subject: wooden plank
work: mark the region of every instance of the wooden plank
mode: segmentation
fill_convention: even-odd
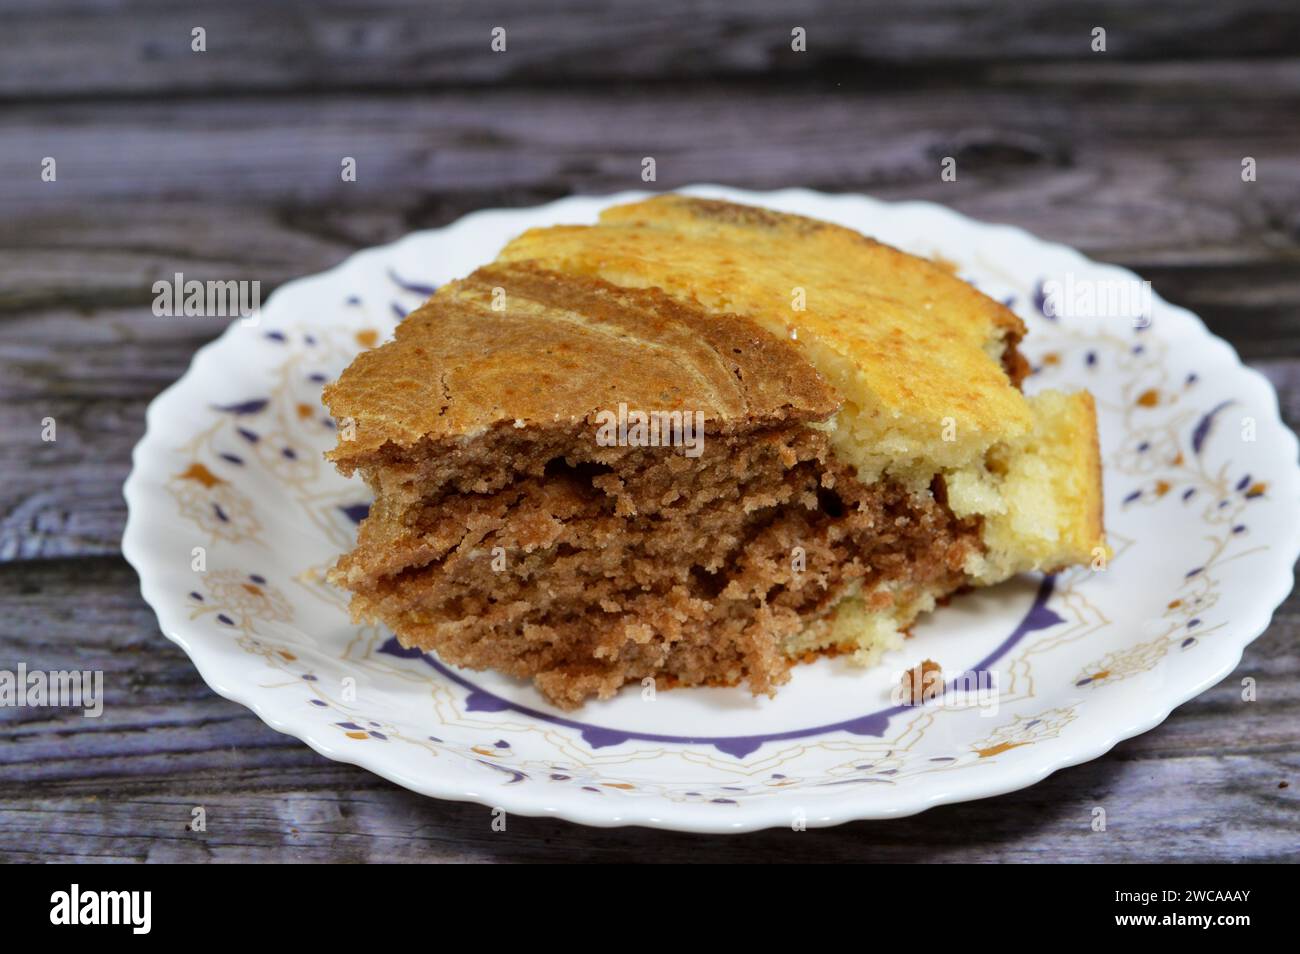
[[[188,277],[262,280],[264,295],[280,283],[330,268],[360,246],[379,243],[406,230],[396,209],[382,213],[378,229],[363,209],[348,217],[349,232],[335,234],[330,210],[295,210],[271,204],[210,203],[160,200],[96,205],[93,216],[80,204],[49,203],[43,210],[6,218],[0,225],[0,314],[61,307],[85,314],[123,305],[149,305],[153,299],[152,283],[161,279],[170,281],[178,270]],[[177,324],[195,325],[196,320],[156,319],[144,332],[172,337]],[[33,331],[25,340],[45,337]]]
[[[1179,710],[1160,729],[1124,743],[1104,758],[1064,771],[1025,791],[891,822],[854,824],[826,831],[772,831],[748,837],[698,837],[633,829],[595,831],[555,821],[510,817],[505,833],[491,831],[488,808],[423,799],[355,768],[328,761],[206,689],[185,656],[158,633],[149,610],[134,592],[134,574],[120,559],[97,559],[0,565],[0,666],[93,667],[105,670],[106,714],[96,721],[58,710],[0,710],[0,860],[160,860],[536,861],[567,857],[618,861],[653,860],[1122,861],[1166,859],[1184,861],[1293,860],[1300,749],[1299,686],[1291,676],[1300,662],[1300,596],[1290,596],[1267,634],[1251,646],[1236,674]],[[1258,681],[1258,702],[1241,702],[1240,679],[1248,674]],[[195,805],[207,811],[207,833],[185,830]],[[1107,810],[1107,832],[1091,831],[1092,809]]]
[[[734,4],[665,0],[650,4],[595,4],[581,0],[422,3],[418,0],[388,0],[360,5],[342,0],[318,0],[307,6],[229,0],[200,13],[157,2],[96,0],[11,0],[6,5],[6,55],[0,62],[0,97],[161,96],[300,90],[410,89],[452,85],[598,83],[629,79],[788,78],[822,75],[839,82],[889,81],[902,73],[926,83],[943,69],[966,69],[969,81],[981,80],[980,67],[1006,63],[1222,57],[1228,35],[1232,54],[1248,57],[1293,55],[1300,12],[1291,0],[1238,0],[1232,4],[1188,4],[1174,0],[1101,0],[1082,6],[1062,0],[992,7],[980,0],[896,0],[866,4],[846,0],[822,0],[793,9],[778,0]],[[798,25],[807,31],[806,53],[791,50],[791,30]],[[1101,55],[1091,50],[1092,29],[1107,29],[1107,51]],[[491,29],[506,28],[507,51],[491,51]],[[191,30],[206,29],[207,52],[191,51]]]
[[[505,832],[491,830],[492,816],[485,806],[423,799],[354,770],[355,777],[289,766],[277,777],[322,781],[321,789],[245,788],[242,774],[197,779],[169,794],[123,791],[113,783],[111,800],[95,795],[0,799],[0,860],[55,862],[534,862],[581,861],[616,863],[1037,862],[1066,863],[1294,862],[1295,796],[1278,788],[1277,765],[1266,760],[1224,755],[1136,763],[1124,761],[1121,753],[1066,771],[1025,791],[964,805],[936,808],[917,817],[886,822],[862,822],[803,832],[779,829],[741,836],[698,836],[633,828],[593,830],[554,820],[509,816]],[[1108,830],[1094,833],[1089,825],[1096,807],[1107,809]],[[194,807],[206,811],[207,832],[188,831]],[[1284,765],[1287,777],[1296,778],[1296,765]]]
[[[729,86],[538,92],[465,91],[424,95],[297,97],[202,101],[14,106],[0,116],[0,205],[14,211],[96,201],[196,198],[217,202],[235,197],[288,204],[371,204],[377,198],[520,186],[596,192],[639,187],[642,156],[657,159],[660,188],[717,178],[776,187],[792,182],[833,189],[909,184],[939,187],[940,158],[956,157],[959,181],[944,184],[951,201],[986,189],[994,173],[1014,178],[1021,206],[1030,198],[1076,201],[1076,214],[1154,232],[1197,210],[1136,202],[1151,193],[1188,193],[1208,184],[1212,203],[1296,186],[1296,125],[1286,122],[1300,106],[1300,61],[1290,61],[1281,84],[1275,67],[1245,67],[1220,74],[1211,129],[1206,129],[1204,84],[1174,85],[1156,95],[1132,78],[1102,96],[1071,103],[1056,89],[913,90],[905,93],[799,87],[752,92]],[[1125,193],[1079,202],[1118,165],[1129,175]],[[1246,154],[1259,160],[1259,181],[1246,188],[1240,180],[1240,158]],[[58,182],[41,182],[41,160],[49,155],[59,161]],[[357,158],[358,182],[339,181],[343,156]],[[1065,175],[1051,192],[1041,192],[1042,177]],[[1212,204],[1197,215],[1202,221],[1216,211]]]
[[[161,251],[190,253],[195,267],[224,268],[232,255],[261,267],[263,282],[286,276],[309,249],[331,253],[453,218],[474,208],[531,203],[575,191],[596,193],[641,187],[641,157],[656,157],[659,189],[706,180],[767,189],[797,183],[816,188],[939,201],[982,220],[1010,222],[1105,257],[1163,266],[1286,265],[1272,280],[1288,280],[1300,260],[1294,209],[1300,206],[1300,131],[1290,119],[1300,111],[1300,60],[1211,70],[1217,109],[1207,118],[1204,81],[1157,66],[1131,69],[1121,83],[1092,90],[1083,103],[1071,103],[1072,87],[881,93],[801,89],[754,92],[712,85],[678,98],[652,87],[601,93],[471,92],[424,96],[363,96],[12,108],[0,120],[0,243],[0,309],[86,302],[94,290],[108,303],[135,301],[165,264]],[[1239,167],[1244,154],[1258,160],[1258,182],[1242,183]],[[945,155],[957,159],[958,181],[940,182],[939,163]],[[339,180],[342,156],[358,159],[358,182]],[[44,156],[58,160],[58,182],[39,180]]]

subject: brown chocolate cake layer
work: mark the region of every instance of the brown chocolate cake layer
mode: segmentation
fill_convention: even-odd
[[[697,460],[655,448],[599,448],[584,430],[572,432],[566,454],[554,456],[558,443],[520,435],[510,447],[491,439],[463,452],[462,469],[509,459],[517,473],[485,493],[446,488],[416,503],[378,509],[363,525],[358,548],[340,562],[339,576],[355,592],[354,612],[388,623],[407,644],[435,650],[446,662],[531,678],[552,703],[571,708],[591,694],[608,696],[627,682],[653,677],[662,685],[749,683],[754,692],[766,692],[784,680],[791,662],[783,641],[826,613],[845,592],[889,582],[946,593],[963,585],[963,560],[978,547],[978,520],[957,520],[939,500],[921,498],[887,482],[865,486],[831,456],[822,433],[800,424],[705,436],[705,453]]]

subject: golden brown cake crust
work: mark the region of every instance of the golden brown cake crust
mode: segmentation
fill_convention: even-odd
[[[895,297],[936,291],[962,304],[961,312],[965,320],[976,325],[983,321],[1001,328],[1018,339],[1025,334],[1025,326],[1016,314],[1000,303],[983,295],[958,277],[951,267],[906,253],[849,228],[805,216],[720,200],[713,200],[668,193],[640,203],[631,203],[610,208],[601,217],[602,223],[617,224],[632,223],[665,226],[690,223],[698,227],[709,224],[764,231],[792,240],[815,238],[827,249],[855,249],[877,258],[884,269],[890,271]]]
[[[858,463],[870,472],[902,460],[914,472],[972,465],[995,443],[1024,435],[1032,420],[1014,379],[1025,369],[1002,363],[1007,344],[1017,342],[1026,330],[1015,313],[931,261],[908,254],[843,227],[798,216],[719,201],[666,195],[606,209],[596,226],[558,226],[530,230],[506,245],[498,261],[535,263],[561,272],[594,276],[625,287],[654,287],[709,310],[742,312],[778,336],[797,335],[796,345],[824,372],[845,402],[839,450],[851,459],[854,445],[860,449]],[[955,440],[941,439],[946,419],[956,422]]]
[[[597,279],[559,274],[528,264],[486,266],[463,280],[449,284],[399,325],[393,342],[359,356],[337,382],[325,388],[324,401],[336,419],[355,421],[355,439],[341,441],[330,457],[343,468],[384,445],[410,446],[423,439],[472,436],[494,426],[528,427],[579,423],[620,404],[647,411],[699,411],[708,423],[819,420],[832,414],[840,403],[830,387],[794,347],[740,315],[709,313],[654,290],[623,289]]]

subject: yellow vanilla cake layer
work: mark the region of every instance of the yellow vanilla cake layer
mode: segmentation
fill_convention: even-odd
[[[1033,431],[992,455],[988,466],[944,473],[949,507],[958,518],[979,515],[985,552],[968,556],[964,569],[973,585],[988,586],[1023,572],[1051,572],[1073,565],[1089,564],[1106,553],[1103,530],[1101,478],[1094,405],[1090,394],[1047,391],[1027,399],[1033,416]],[[856,663],[874,665],[883,653],[901,647],[905,631],[921,613],[928,612],[949,592],[892,580],[866,593],[849,591],[827,617],[785,641],[785,651],[794,657],[830,647],[852,652]]]
[[[655,287],[717,313],[741,313],[797,345],[843,399],[843,407],[827,426],[833,446],[867,483],[885,473],[923,488],[935,473],[974,465],[995,445],[1025,436],[1032,427],[1031,411],[1001,365],[1003,352],[1025,332],[1013,313],[938,266],[833,224],[736,204],[669,195],[606,210],[598,226],[562,226],[528,231],[505,247],[499,261],[532,261],[557,271],[595,276],[625,287]]]
[[[1072,565],[1090,564],[1106,554],[1103,525],[1103,493],[1095,407],[1090,393],[1046,391],[1027,399],[1033,416],[1033,428],[1027,435],[991,451],[985,465],[945,475],[949,506],[958,517],[978,515],[983,519],[982,537],[987,553],[969,558],[965,569],[975,583],[985,585],[998,582],[1020,572],[1053,571]]]

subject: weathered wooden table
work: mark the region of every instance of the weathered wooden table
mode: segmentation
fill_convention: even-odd
[[[606,831],[519,817],[496,834],[487,808],[422,799],[353,767],[329,762],[208,690],[183,654],[162,636],[118,547],[126,511],[119,493],[149,400],[182,373],[196,348],[222,331],[220,320],[153,317],[151,283],[172,276],[261,280],[263,288],[334,265],[354,250],[485,207],[531,204],[567,194],[640,188],[641,158],[655,156],[660,189],[705,180],[763,189],[791,185],[940,201],[979,219],[1007,221],[1140,271],[1164,297],[1195,310],[1278,387],[1286,420],[1300,423],[1300,11],[1293,0],[1243,0],[1230,4],[1040,2],[999,18],[980,3],[813,4],[798,14],[771,0],[738,9],[668,0],[613,9],[576,0],[504,5],[417,2],[277,4],[231,0],[212,6],[80,0],[0,1],[0,641],[0,667],[104,669],[108,711],[96,721],[50,709],[0,709],[0,860],[1276,860],[1297,858],[1300,782],[1300,597],[1292,595],[1233,675],[1147,734],[1022,792],[895,821],[709,839],[633,829]],[[207,834],[187,831],[192,806],[207,807]],[[340,181],[341,156],[357,158],[357,182]],[[943,156],[957,158],[957,182],[939,181]],[[1258,679],[1258,702],[1241,702],[1240,680]],[[1107,808],[1108,832],[1090,831],[1093,806]],[[44,417],[58,420],[58,442],[41,442]],[[490,50],[492,27],[506,27],[506,52]],[[807,52],[790,50],[791,30],[806,28]],[[1106,29],[1106,52],[1091,50],[1094,26]],[[1257,160],[1257,181],[1241,181],[1246,156]],[[56,159],[57,180],[41,180],[43,158]],[[205,29],[206,52],[192,51],[194,27]]]

